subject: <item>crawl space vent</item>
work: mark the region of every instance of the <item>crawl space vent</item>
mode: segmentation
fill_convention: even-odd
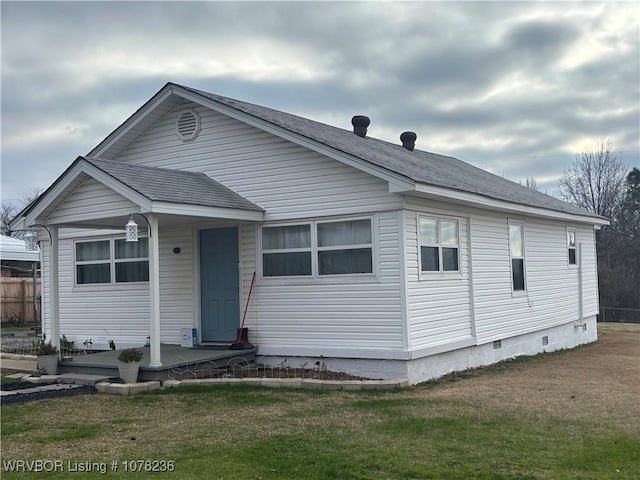
[[[185,110],[178,117],[176,127],[179,138],[184,141],[191,141],[196,138],[200,130],[200,116],[193,110]]]

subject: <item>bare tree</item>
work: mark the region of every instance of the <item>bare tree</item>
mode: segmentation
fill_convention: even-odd
[[[559,182],[559,193],[567,201],[604,217],[611,218],[614,214],[621,200],[625,175],[625,167],[613,151],[613,142],[609,139],[598,139],[594,141],[593,148],[577,155],[572,164],[564,173]]]
[[[525,186],[535,191],[542,192],[542,190],[538,184],[534,176],[527,176],[525,179],[525,183],[520,182],[520,184]]]
[[[18,208],[14,203],[9,201],[4,201],[6,202],[2,202],[0,209],[0,220],[1,224],[0,227],[2,235],[7,236],[11,236],[12,232],[9,226],[9,223],[18,212]]]
[[[25,232],[18,232],[10,230],[10,222],[23,208],[29,205],[34,201],[38,199],[44,189],[39,187],[33,187],[29,190],[21,195],[21,204],[17,204],[13,202],[9,201],[2,202],[0,209],[0,226],[1,234],[7,236],[12,236],[18,238],[22,238]]]
[[[32,187],[31,189],[21,195],[21,199],[23,204],[23,208],[29,205],[34,201],[38,199],[44,190],[43,188],[39,187]]]
[[[536,177],[530,176],[532,177],[526,177],[525,182],[525,186],[535,191],[541,191],[541,190],[535,178]]]

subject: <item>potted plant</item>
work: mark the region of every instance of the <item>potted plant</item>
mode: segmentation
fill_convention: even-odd
[[[49,375],[57,375],[57,370],[59,354],[59,349],[55,346],[51,344],[51,341],[45,343],[45,337],[37,341],[35,345],[35,353],[37,357],[38,365],[38,370]]]
[[[143,354],[142,352],[134,348],[128,348],[121,351],[118,357],[118,364],[119,376],[123,379],[125,383],[136,383],[140,364]]]

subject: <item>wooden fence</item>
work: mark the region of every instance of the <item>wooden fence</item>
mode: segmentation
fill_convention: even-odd
[[[34,319],[33,298],[33,278],[21,278],[3,277],[0,281],[0,292],[1,296],[0,307],[0,318],[2,322],[6,322],[10,319],[16,319],[20,318],[24,320],[26,326],[32,325]],[[41,294],[41,281],[38,277],[36,281],[38,303],[37,307],[38,323],[41,320],[39,299]]]

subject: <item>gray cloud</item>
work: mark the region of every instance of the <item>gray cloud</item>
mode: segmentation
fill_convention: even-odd
[[[632,5],[477,2],[374,3],[114,2],[2,2],[2,198],[16,198],[31,187],[51,183],[76,156],[88,152],[169,80],[349,128],[351,115],[363,113],[372,117],[370,134],[396,143],[402,130],[418,132],[418,148],[449,154],[517,180],[529,176],[557,179],[582,143],[592,137],[611,137],[627,165],[638,165],[640,84],[638,8]],[[551,179],[547,189],[556,189]]]

